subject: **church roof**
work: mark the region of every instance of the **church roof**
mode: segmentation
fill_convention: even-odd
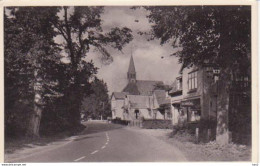
[[[140,94],[145,95],[152,95],[153,90],[154,90],[156,85],[159,84],[163,84],[163,82],[162,81],[158,81],[142,80],[137,80],[136,84],[137,84],[138,89],[140,93]]]
[[[129,103],[131,108],[134,109],[150,108],[151,106],[152,101],[152,97],[150,96],[133,95],[128,95]]]
[[[125,88],[124,87],[123,92],[128,92],[129,94],[136,95],[152,95],[153,90],[154,90],[156,85],[159,84],[163,84],[163,82],[162,81],[158,81],[142,80],[137,80],[136,83],[132,82],[127,84]]]
[[[136,73],[135,68],[133,57],[134,56],[131,56],[130,61],[129,68],[128,69],[128,73]]]
[[[140,93],[138,89],[137,84],[133,82],[129,82],[123,90],[123,92],[126,92],[132,95],[139,95]]]
[[[115,99],[124,99],[125,97],[128,93],[124,92],[113,92],[112,97],[114,94]]]

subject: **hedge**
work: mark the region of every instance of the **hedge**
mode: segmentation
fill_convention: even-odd
[[[172,121],[170,120],[162,120],[156,119],[153,119],[149,120],[143,120],[142,126],[144,127],[142,128],[151,129],[171,129],[173,128]]]
[[[119,118],[115,118],[117,119],[112,119],[112,123],[116,124],[127,125],[131,122],[126,120],[122,120]]]

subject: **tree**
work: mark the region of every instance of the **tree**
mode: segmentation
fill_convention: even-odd
[[[117,28],[113,28],[110,32],[104,34],[102,30],[101,23],[101,18],[100,18],[104,8],[102,7],[64,7],[59,11],[62,16],[56,23],[54,20],[53,24],[58,34],[63,37],[64,41],[62,48],[66,51],[70,66],[71,84],[70,92],[72,106],[71,115],[71,123],[75,126],[79,125],[80,119],[80,106],[83,95],[80,96],[80,82],[81,78],[79,73],[80,67],[86,62],[82,59],[85,58],[90,47],[94,47],[100,51],[104,56],[107,60],[111,57],[107,50],[103,47],[109,44],[116,49],[121,50],[125,44],[129,43],[132,39],[131,30],[125,27],[121,29]]]
[[[111,114],[109,102],[109,97],[106,83],[102,80],[99,80],[98,78],[94,78],[96,79],[91,83],[91,87],[92,93],[91,95],[86,96],[82,102],[81,112],[87,117],[90,117],[94,119],[99,119],[100,117],[101,116],[106,119]]]
[[[59,57],[57,53],[59,50],[56,46],[53,39],[55,34],[49,22],[50,19],[55,19],[56,11],[49,8],[42,8],[42,10],[38,10],[37,8],[5,8],[5,36],[4,40],[5,48],[5,100],[5,113],[6,117],[5,120],[7,128],[11,126],[20,130],[19,126],[23,128],[22,132],[28,131],[27,134],[31,136],[39,136],[39,129],[42,109],[43,98],[43,94],[46,89],[42,87],[47,85],[49,80],[46,76],[50,74],[47,71],[50,64],[56,63]],[[18,120],[22,117],[25,122],[30,121],[29,125]],[[8,17],[6,13],[7,9],[10,13]],[[28,130],[23,126],[29,126]],[[9,131],[14,133],[14,130]]]
[[[160,82],[156,84],[155,83],[154,90],[163,90],[167,91],[171,90],[171,89],[170,85],[166,85],[163,83]]]
[[[184,67],[189,67],[193,65],[201,66],[206,62],[214,63],[224,69],[228,69],[233,71],[248,72],[250,67],[251,35],[251,12],[250,7],[246,6],[183,6],[181,7],[144,7],[151,12],[147,17],[153,24],[151,33],[152,37],[160,40],[161,44],[164,44],[170,42],[174,49],[179,46],[180,50],[172,54],[177,56],[179,58],[179,62],[184,64]],[[235,67],[234,65],[233,65],[235,61],[240,65]]]
[[[183,64],[183,68],[187,67],[188,68],[193,66],[202,67],[203,65],[211,63],[215,67],[219,67],[220,71],[219,86],[224,88],[219,88],[218,97],[218,111],[217,134],[227,134],[229,108],[227,107],[230,103],[230,92],[234,85],[234,81],[246,77],[250,80],[251,76],[251,10],[250,6],[184,6],[180,7],[143,7],[150,12],[147,17],[153,23],[151,32],[150,32],[152,39],[160,39],[161,44],[170,43],[175,48],[179,48],[177,52],[171,53],[179,58],[179,62]],[[246,110],[247,118],[243,114],[243,118],[251,119],[251,113]],[[247,125],[252,126],[249,119]],[[241,90],[245,91],[250,90],[250,88]],[[251,94],[251,92],[246,93]],[[249,99],[251,95],[248,96]]]
[[[125,27],[121,29],[115,28],[106,33],[102,32],[100,15],[103,11],[103,7],[11,7],[5,9],[5,37],[4,39],[5,49],[5,122],[7,127],[17,128],[17,123],[27,131],[28,136],[39,137],[39,129],[44,133],[49,132],[40,126],[43,121],[43,126],[52,130],[54,128],[49,126],[59,124],[59,129],[64,131],[64,126],[72,130],[79,125],[80,111],[80,107],[83,97],[90,94],[90,84],[98,70],[92,62],[88,62],[84,60],[90,48],[94,47],[100,51],[104,55],[103,59],[108,60],[112,59],[105,47],[109,45],[114,48],[121,50],[123,46],[132,40],[131,30]],[[57,38],[63,38],[62,44],[57,42]],[[31,122],[23,124],[19,118],[23,118],[23,122]],[[64,56],[68,61],[61,60]],[[13,133],[12,130],[4,130]],[[28,126],[27,130],[24,126]],[[49,121],[53,123],[46,123]]]

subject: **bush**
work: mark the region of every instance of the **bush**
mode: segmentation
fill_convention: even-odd
[[[196,132],[196,128],[199,128],[199,142],[204,142],[204,143],[215,140],[216,136],[216,121],[212,120],[202,119],[200,121],[196,122],[190,122],[183,124],[179,124],[173,127],[173,130],[172,134],[173,136],[177,134],[178,133],[186,133],[195,136]],[[209,135],[208,130],[209,128],[211,132]]]
[[[126,120],[122,120],[119,118],[115,118],[117,119],[112,119],[112,123],[116,124],[127,125],[131,122]]]
[[[27,129],[29,125],[30,119],[32,112],[33,107],[29,104],[25,104],[20,102],[16,102],[12,108],[6,109],[5,110],[5,122],[4,120],[5,126],[4,124],[5,130],[5,137],[7,138],[11,137],[12,138],[23,136],[25,136]]]
[[[143,128],[150,129],[171,129],[173,128],[172,121],[170,120],[164,120],[152,119],[150,120],[143,120]]]

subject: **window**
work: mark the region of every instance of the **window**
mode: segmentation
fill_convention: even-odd
[[[148,109],[148,114],[151,118],[152,117],[152,113],[151,109]]]
[[[200,110],[193,109],[189,108],[188,111],[188,121],[190,122],[199,121],[200,119]]]
[[[177,90],[182,90],[182,77],[178,77],[180,78],[177,78]]]
[[[156,119],[157,115],[157,110],[154,110],[153,113],[153,118]]]
[[[195,71],[188,74],[188,86],[189,90],[192,90],[197,88],[197,71]]]

